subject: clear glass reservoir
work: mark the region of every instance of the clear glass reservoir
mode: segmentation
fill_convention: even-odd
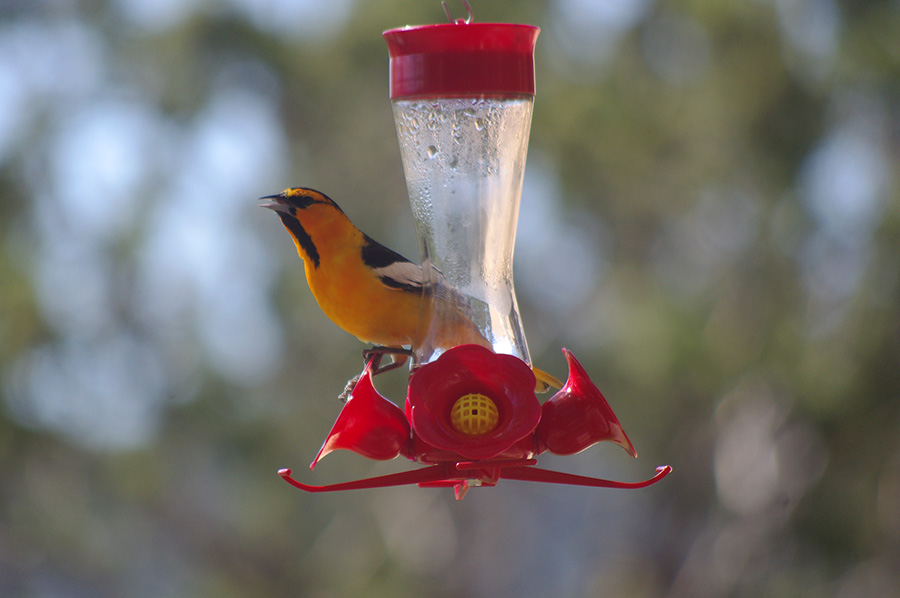
[[[415,219],[426,284],[415,349],[418,364],[432,361],[445,350],[460,344],[477,343],[531,363],[515,296],[512,265],[518,215],[532,114],[533,96],[503,97],[398,99],[392,102],[412,211]]]
[[[425,290],[413,349],[417,365],[428,363],[453,346],[474,343],[531,363],[516,300],[513,281],[513,254],[534,97],[534,47],[539,29],[530,25],[457,22],[448,24],[417,26],[391,30],[384,33],[390,56],[391,99],[411,205],[416,224],[424,273]]]

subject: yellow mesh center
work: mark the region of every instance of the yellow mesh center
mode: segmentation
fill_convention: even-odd
[[[496,405],[489,397],[481,394],[471,393],[463,396],[456,400],[452,407],[450,417],[452,426],[458,431],[466,435],[475,436],[485,434],[493,430],[498,423],[499,415]]]

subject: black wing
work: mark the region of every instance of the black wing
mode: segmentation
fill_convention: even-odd
[[[426,293],[435,297],[440,300],[449,302],[468,311],[468,305],[463,295],[445,283],[443,275],[439,269],[431,265],[432,277],[427,289],[422,268],[396,252],[382,245],[364,234],[364,243],[362,249],[362,259],[365,264],[373,269],[383,283],[388,287],[416,294],[421,294],[424,287]]]
[[[380,244],[366,235],[361,251],[362,260],[368,266],[373,269],[382,282],[389,287],[413,293],[421,293],[424,284],[423,275],[421,267],[407,259],[398,253]]]

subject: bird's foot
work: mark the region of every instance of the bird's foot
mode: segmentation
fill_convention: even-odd
[[[348,380],[342,392],[338,396],[339,400],[344,403],[346,403],[350,396],[357,383],[363,374],[361,373]]]
[[[375,346],[363,351],[363,357],[366,363],[371,365],[372,375],[377,375],[397,368],[405,364],[413,354],[412,350],[398,347]],[[381,361],[385,355],[390,355],[392,361],[382,366]]]

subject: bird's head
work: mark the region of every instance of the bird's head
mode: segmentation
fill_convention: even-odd
[[[275,195],[260,197],[260,207],[271,209],[281,214],[286,214],[298,219],[303,220],[306,213],[315,213],[321,208],[341,211],[335,202],[321,192],[307,188],[299,187],[295,188],[289,188]]]
[[[294,240],[301,257],[310,265],[318,267],[320,259],[318,243],[342,227],[352,226],[338,205],[327,196],[320,192],[306,188],[289,188],[278,194],[261,197],[259,206],[274,210]]]

